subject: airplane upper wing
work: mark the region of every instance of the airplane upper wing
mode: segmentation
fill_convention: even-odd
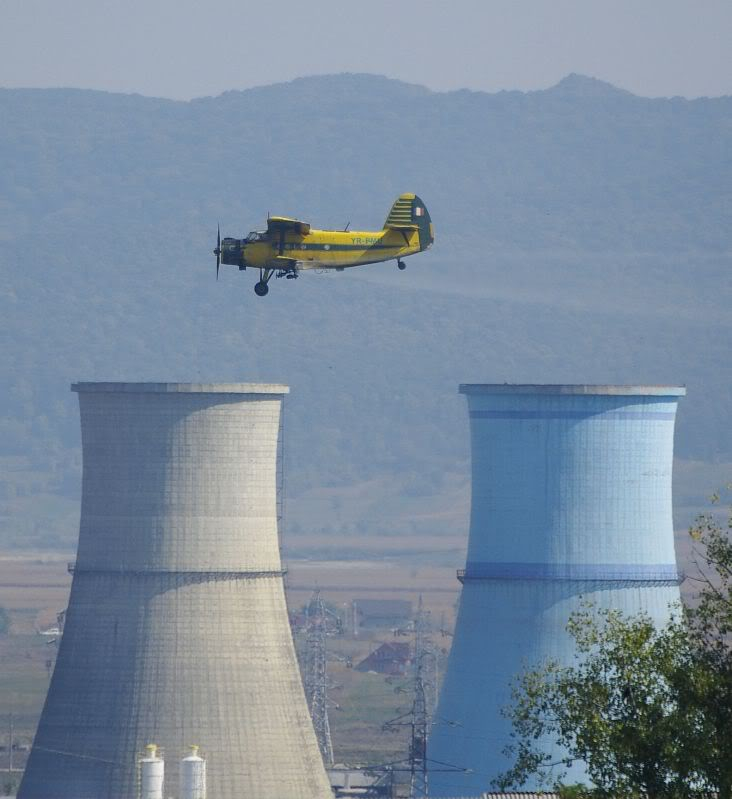
[[[288,231],[292,231],[301,235],[307,235],[311,228],[310,224],[294,219],[285,217],[273,216],[268,218],[267,225],[267,229],[269,233]]]

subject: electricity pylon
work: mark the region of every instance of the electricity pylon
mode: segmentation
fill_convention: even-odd
[[[450,726],[460,726],[453,722],[435,718],[436,693],[438,688],[437,673],[438,652],[432,644],[430,614],[424,610],[420,595],[416,615],[413,621],[414,634],[413,681],[413,700],[411,708],[406,712],[382,725],[385,731],[394,731],[402,726],[410,729],[410,739],[407,759],[387,764],[379,768],[384,772],[408,772],[410,779],[410,799],[427,799],[429,791],[428,772],[444,772],[467,773],[468,769],[449,763],[436,760],[428,756],[428,738],[431,727],[436,724],[446,724]]]
[[[326,608],[318,589],[313,594],[306,610],[306,640],[304,688],[316,736],[325,766],[330,768],[334,763],[334,758],[328,714],[328,685],[327,664],[327,637],[338,629],[336,617]]]
[[[427,695],[432,692],[432,682],[428,677],[429,667],[436,657],[429,638],[430,627],[429,615],[423,608],[421,595],[413,628],[415,633],[413,659],[413,701],[410,710],[385,724],[384,729],[393,730],[399,727],[409,727],[410,739],[406,764],[410,779],[410,799],[423,799],[428,796],[428,770],[427,741],[431,720],[432,708],[428,707]]]

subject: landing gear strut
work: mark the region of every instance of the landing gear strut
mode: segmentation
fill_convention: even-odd
[[[254,290],[257,295],[261,297],[266,296],[269,290],[268,283],[273,274],[274,270],[270,269],[260,269],[260,280],[254,285]]]
[[[406,264],[401,260],[397,260],[397,265],[398,269],[402,271],[406,269]]]

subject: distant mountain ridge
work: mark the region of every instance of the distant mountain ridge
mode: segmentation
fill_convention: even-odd
[[[570,75],[549,89],[533,92],[438,92],[369,74],[313,77],[186,102],[77,90],[0,90],[0,315],[3,320],[0,369],[8,389],[0,401],[0,539],[22,545],[73,542],[79,474],[78,415],[67,385],[75,379],[278,380],[293,385],[286,415],[290,530],[461,532],[468,461],[465,410],[455,391],[458,382],[687,382],[690,392],[680,408],[677,450],[684,461],[680,503],[700,506],[711,479],[724,481],[732,453],[732,430],[727,421],[732,385],[728,364],[731,326],[732,99],[643,99],[592,78]],[[268,212],[297,216],[322,226],[381,226],[393,199],[404,190],[416,190],[429,206],[437,234],[434,250],[412,259],[405,274],[391,265],[275,283],[266,301],[253,296],[251,274],[225,270],[216,284],[211,253],[217,220],[225,236],[263,227]]]
[[[621,89],[606,81],[576,73],[570,73],[561,80],[554,86],[543,91],[586,98],[593,97],[603,98],[620,96],[625,98],[637,96],[626,90]]]

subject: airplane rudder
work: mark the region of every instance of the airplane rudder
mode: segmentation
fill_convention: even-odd
[[[427,249],[434,241],[434,230],[430,215],[423,201],[417,195],[413,195],[412,206],[412,215],[414,223],[418,225],[420,245],[421,250]]]

